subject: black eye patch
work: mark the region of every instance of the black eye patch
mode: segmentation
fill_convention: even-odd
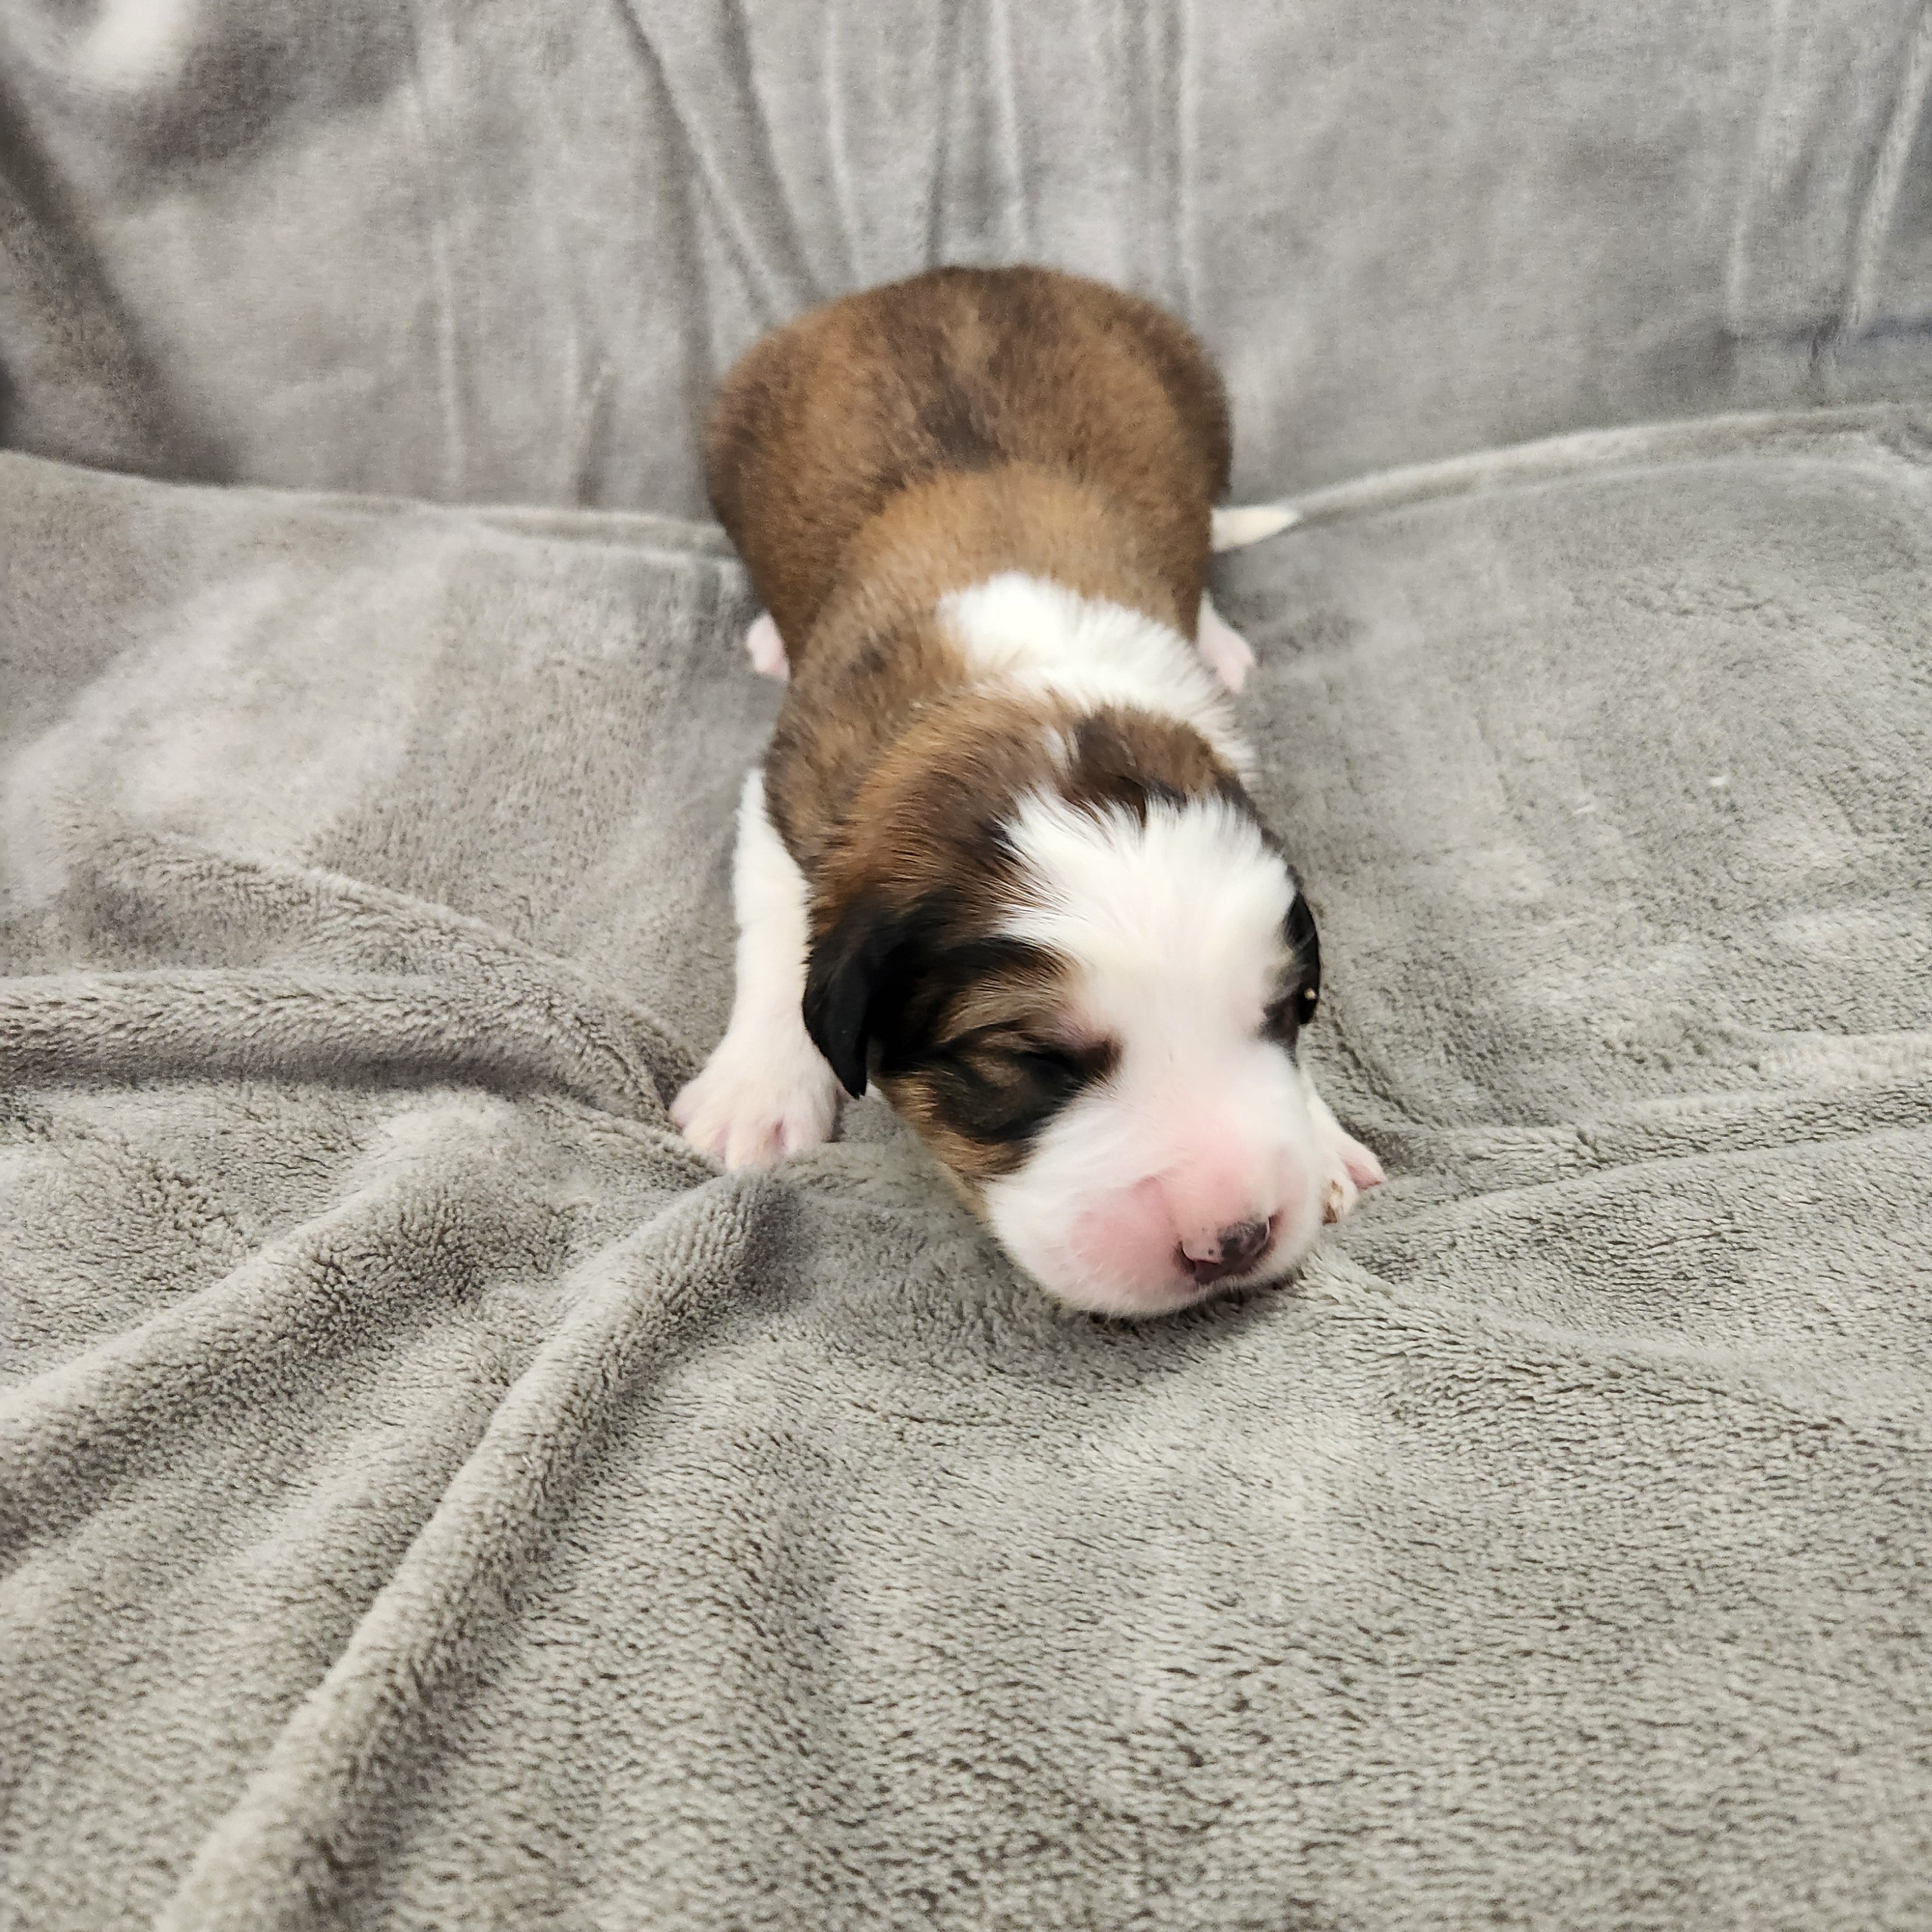
[[[1318,937],[1313,916],[1305,898],[1298,890],[1283,921],[1282,937],[1288,960],[1264,1012],[1262,1030],[1264,1036],[1294,1051],[1300,1030],[1312,1021],[1318,1005],[1321,983],[1321,964]]]
[[[1298,1044],[1300,1031],[1314,1013],[1313,1002],[1299,991],[1272,1002],[1264,1010],[1262,1030],[1263,1036],[1293,1052]]]
[[[982,1142],[1007,1145],[1030,1138],[1077,1094],[1106,1077],[1118,1060],[1118,1049],[1110,1042],[1083,1047],[1040,1041],[998,1028],[987,1028],[950,1040],[926,1058],[921,1070],[938,1114],[956,1131]]]

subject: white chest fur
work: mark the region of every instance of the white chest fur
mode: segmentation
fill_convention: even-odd
[[[1245,782],[1252,776],[1252,755],[1236,730],[1225,691],[1193,645],[1177,631],[1126,606],[1086,597],[1048,579],[1011,571],[944,598],[938,608],[940,619],[976,674],[986,681],[1024,694],[1058,698],[1084,712],[1119,706],[1174,719],[1196,730]]]

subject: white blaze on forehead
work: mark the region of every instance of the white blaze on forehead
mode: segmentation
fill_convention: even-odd
[[[1005,572],[941,599],[938,608],[946,629],[978,676],[1022,694],[1057,698],[1084,712],[1123,707],[1172,719],[1195,729],[1244,781],[1253,776],[1252,755],[1236,732],[1224,691],[1193,645],[1174,628],[1120,604],[1082,596],[1056,582],[1018,572]]]
[[[1002,929],[1011,936],[1051,948],[1073,963],[1078,1000],[1091,1021],[1118,1035],[1125,1050],[1218,1034],[1232,1042],[1258,1028],[1271,973],[1283,956],[1282,924],[1296,892],[1286,866],[1248,815],[1220,796],[1150,805],[1144,823],[1124,809],[1095,814],[1049,793],[1022,799],[1007,830],[1024,878],[1027,902],[1010,913]]]
[[[1334,1162],[1316,1132],[1304,1076],[1286,1048],[1264,1031],[1264,1006],[1287,951],[1284,923],[1297,893],[1288,868],[1246,812],[1220,796],[1150,806],[1144,821],[1124,810],[1093,813],[1044,788],[1022,800],[1006,828],[1022,875],[1002,931],[1052,950],[1067,961],[1070,1011],[1119,1048],[1110,1076],[1081,1094],[1046,1125],[1017,1169],[987,1183],[984,1198],[989,1222],[1011,1252],[1055,1293],[1078,1307],[1142,1315],[1180,1306],[1205,1292],[1185,1258],[1235,1227],[1266,1221],[1272,1241],[1251,1280],[1278,1280],[1296,1265],[1319,1231]]]

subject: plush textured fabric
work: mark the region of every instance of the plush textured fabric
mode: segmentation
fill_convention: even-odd
[[[1337,1110],[1393,1173],[1289,1291],[1133,1329],[1058,1315],[1014,1275],[878,1108],[776,1178],[720,1178],[668,1130],[663,1102],[718,1031],[728,998],[728,846],[736,782],[774,710],[738,649],[746,596],[715,533],[642,516],[502,512],[164,485],[0,458],[8,562],[0,1010],[1,1898],[20,1928],[1149,1926],[1911,1928],[1932,1918],[1932,422],[1902,410],[1636,430],[1370,479],[1307,497],[1304,526],[1225,564],[1216,589],[1262,655],[1244,709],[1265,763],[1264,800],[1312,883],[1330,974],[1311,1048]]]
[[[0,0],[0,1926],[8,1932],[530,1927],[1184,1928],[1920,1932],[1932,1918],[1932,36],[1909,0],[1550,5],[656,0],[566,8],[520,0]],[[1130,284],[1187,315],[1228,370],[1241,496],[1298,496],[1303,524],[1220,567],[1216,594],[1262,655],[1243,711],[1321,918],[1328,984],[1309,1048],[1337,1111],[1392,1172],[1290,1291],[1133,1330],[1062,1316],[1018,1280],[880,1108],[776,1177],[721,1178],[669,1132],[664,1104],[720,1033],[730,997],[730,814],[777,700],[743,663],[744,583],[700,508],[695,425],[716,376],[757,332],[818,297],[945,260],[1054,261]]]
[[[1932,381],[1932,134],[1919,141],[1932,59],[1916,0],[1572,0],[1490,4],[998,0],[613,0],[596,7],[481,0],[7,0],[0,7],[0,364],[13,390],[9,445],[180,477],[696,513],[695,413],[718,375],[755,334],[814,300],[940,262],[1040,259],[1129,284],[1185,314],[1226,363],[1238,408],[1238,494],[1261,496],[1546,434],[1670,415],[1924,393]]]

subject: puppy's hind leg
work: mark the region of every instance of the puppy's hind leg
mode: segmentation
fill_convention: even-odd
[[[747,629],[743,642],[754,670],[759,674],[783,682],[789,680],[788,659],[784,641],[770,612],[761,614]]]
[[[733,1168],[768,1166],[826,1140],[836,1117],[839,1082],[806,1032],[802,1012],[808,936],[808,892],[805,878],[776,832],[766,812],[761,772],[755,770],[747,777],[741,800],[734,872],[734,902],[738,925],[734,1004],[726,1034],[699,1075],[680,1092],[671,1106],[671,1118],[692,1144]]]
[[[1230,692],[1238,694],[1257,660],[1247,640],[1222,620],[1209,596],[1203,592],[1197,626],[1197,642],[1201,656]]]
[[[1226,622],[1204,592],[1197,624],[1198,647],[1204,660],[1231,693],[1238,694],[1257,661],[1247,640]],[[1211,513],[1211,548],[1217,554],[1264,541],[1300,521],[1299,512],[1280,505],[1216,507]]]
[[[1299,511],[1278,504],[1216,507],[1211,512],[1211,548],[1216,554],[1242,548],[1273,536],[1301,521]]]

